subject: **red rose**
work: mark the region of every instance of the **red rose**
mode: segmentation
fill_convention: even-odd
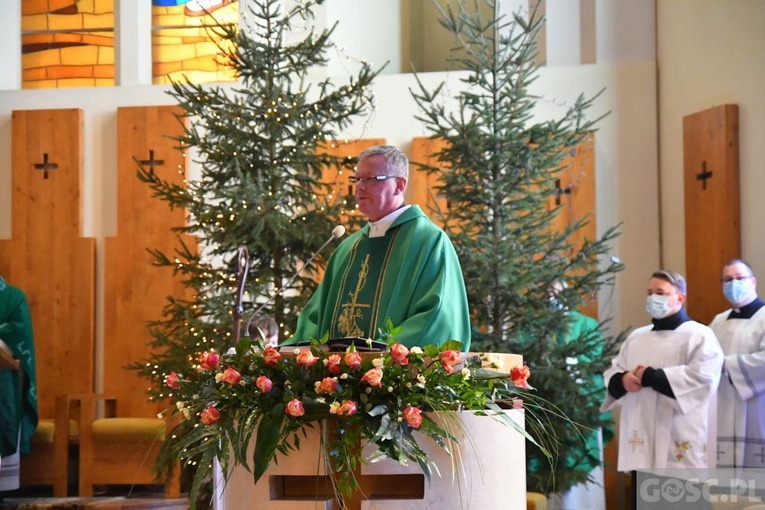
[[[224,382],[228,383],[233,386],[239,383],[241,379],[241,375],[238,371],[231,367],[227,367],[223,373],[221,380]]]
[[[338,388],[337,382],[334,378],[326,377],[319,384],[317,381],[317,387],[316,392],[322,394],[331,394],[336,392]]]
[[[530,370],[528,366],[524,365],[514,367],[511,372],[511,378],[515,386],[523,388],[527,390],[529,386],[527,380],[530,376]]]
[[[362,382],[365,382],[371,386],[381,387],[381,381],[383,373],[381,368],[373,368],[368,370],[361,379]]]
[[[198,361],[202,369],[208,370],[212,369],[216,367],[219,361],[219,355],[213,352],[204,352],[199,355]]]
[[[205,425],[209,426],[213,424],[219,420],[220,415],[218,410],[214,406],[210,406],[203,410],[200,414],[201,420]]]
[[[453,366],[461,363],[461,357],[459,351],[453,350],[446,350],[440,354],[441,363],[446,372],[450,374],[455,372]]]
[[[356,404],[352,401],[346,399],[338,409],[336,415],[351,416],[355,414],[357,410]]]
[[[358,368],[361,364],[361,357],[359,353],[354,351],[355,352],[346,352],[344,356],[344,362],[350,369],[354,369]]]
[[[172,372],[166,376],[164,380],[165,384],[172,389],[177,390],[180,388],[180,377],[176,372]]]
[[[272,346],[268,346],[263,353],[263,358],[266,365],[273,366],[277,364],[281,360],[281,355],[278,350]]]
[[[287,403],[285,410],[286,414],[295,417],[299,417],[305,415],[305,410],[303,404],[297,399],[293,399]]]
[[[297,356],[297,363],[307,368],[313,365],[317,362],[318,358],[314,356],[312,352],[308,349],[304,349],[299,352]]]
[[[256,385],[262,393],[267,393],[272,390],[273,383],[268,377],[261,375],[256,380]]]
[[[402,414],[403,418],[409,426],[416,429],[420,427],[422,423],[422,417],[421,415],[422,411],[418,407],[408,406],[404,410]]]
[[[341,356],[338,354],[332,354],[327,358],[326,363],[327,368],[330,373],[335,374],[341,374],[341,368],[340,364],[341,360]]]
[[[392,360],[396,363],[400,365],[408,365],[409,361],[408,359],[409,349],[400,343],[396,343],[391,346],[390,351]]]

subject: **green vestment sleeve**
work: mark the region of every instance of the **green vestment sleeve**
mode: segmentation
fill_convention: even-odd
[[[0,371],[0,456],[7,456],[16,452],[19,438],[19,430],[21,430],[20,450],[22,454],[28,454],[30,450],[30,442],[38,422],[35,360],[31,319],[26,297],[22,291],[7,284],[0,277],[0,339],[8,346],[15,357],[20,360],[22,377],[20,381],[18,372],[10,370]]]
[[[368,227],[364,227],[340,244],[331,257],[323,280],[301,313],[294,336],[285,343],[289,344],[321,337],[326,333],[332,338],[353,336],[375,338],[389,319],[403,330],[395,339],[408,347],[432,344],[439,345],[448,340],[460,340],[464,351],[469,350],[471,338],[467,300],[463,276],[457,255],[447,235],[426,217],[419,207],[413,205],[395,221],[384,237],[369,239]]]

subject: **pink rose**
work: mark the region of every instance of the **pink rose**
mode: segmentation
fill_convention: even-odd
[[[312,352],[308,349],[303,349],[305,350],[301,350],[297,356],[297,363],[307,368],[313,365],[317,362],[318,358],[314,356]]]
[[[165,377],[164,382],[166,385],[172,389],[177,390],[180,388],[180,378],[177,373],[173,371]]]
[[[408,406],[404,410],[402,414],[403,418],[409,426],[416,429],[420,427],[422,423],[422,417],[421,415],[422,411],[418,407]]]
[[[409,361],[408,359],[409,349],[400,343],[396,343],[391,346],[390,351],[392,360],[396,363],[400,365],[408,365]]]
[[[286,414],[295,417],[299,417],[305,415],[305,410],[303,405],[301,401],[297,399],[293,399],[287,403],[285,410]]]
[[[281,360],[281,355],[278,350],[272,346],[268,346],[263,353],[263,358],[266,365],[273,366],[277,364]]]
[[[511,378],[515,386],[523,388],[527,390],[529,386],[527,380],[530,376],[530,370],[528,366],[524,365],[514,367],[511,372]]]
[[[271,380],[267,377],[262,375],[256,379],[256,385],[259,390],[263,393],[267,393],[271,391],[273,384]]]
[[[206,426],[210,426],[219,420],[220,416],[219,412],[216,407],[212,406],[208,406],[207,408],[200,413],[201,420]]]
[[[352,401],[346,399],[338,409],[336,415],[351,416],[355,414],[357,410],[356,404]]]
[[[361,379],[362,382],[365,382],[371,386],[381,387],[381,381],[383,373],[381,368],[373,368],[368,370]]]
[[[326,365],[329,372],[333,374],[341,374],[341,368],[340,364],[341,360],[341,356],[338,354],[331,354],[327,359],[327,363]]]
[[[344,356],[344,361],[347,366],[351,369],[357,369],[361,364],[361,357],[359,353],[354,351],[355,352],[346,352]]]
[[[213,352],[204,352],[199,355],[198,361],[202,369],[208,370],[212,369],[216,367],[219,361],[219,355]]]
[[[450,374],[455,372],[453,366],[461,363],[461,357],[459,351],[453,350],[446,350],[440,354],[441,363],[446,372]]]
[[[326,377],[318,384],[317,389],[317,393],[324,394],[329,394],[337,392],[338,386],[337,382],[334,378]]]
[[[241,375],[238,371],[231,367],[227,367],[223,373],[221,380],[233,386],[239,383],[241,379]]]

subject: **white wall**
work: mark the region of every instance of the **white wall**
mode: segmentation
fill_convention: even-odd
[[[665,266],[682,272],[685,268],[684,195],[683,170],[682,117],[721,104],[738,104],[740,124],[740,179],[742,256],[750,261],[759,274],[765,274],[765,236],[762,232],[762,220],[765,209],[762,198],[765,192],[765,4],[762,0],[657,0],[658,26],[660,164],[661,168],[662,256]]]

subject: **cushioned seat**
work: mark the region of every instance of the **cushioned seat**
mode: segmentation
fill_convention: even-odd
[[[157,479],[154,468],[167,428],[166,422],[160,418],[120,417],[117,410],[117,402],[112,396],[98,395],[90,395],[83,398],[80,436],[79,497],[92,497],[95,485],[140,485],[164,483],[166,498],[177,498],[180,493],[180,469],[176,466],[173,477],[163,482]],[[105,401],[106,417],[96,419],[96,401]]]
[[[94,442],[104,441],[123,442],[130,442],[139,443],[143,441],[164,441],[166,425],[163,419],[152,418],[126,418],[110,418],[93,421],[92,434]]]
[[[527,492],[526,494],[527,510],[547,510],[547,499],[545,495],[540,493],[534,492]]]
[[[51,444],[54,442],[55,428],[55,421],[51,419],[40,419],[31,440],[32,444]],[[77,437],[79,429],[77,421],[73,420],[69,420],[69,435],[70,439]]]
[[[77,471],[69,464],[75,461],[70,459],[70,449],[76,447],[78,441],[79,431],[80,398],[75,395],[57,395],[55,401],[55,419],[40,419],[31,441],[31,451],[29,455],[22,457],[20,465],[20,480],[22,486],[37,486],[48,485],[53,486],[53,496],[66,498],[70,481],[70,474]],[[61,437],[57,436],[61,430]]]

